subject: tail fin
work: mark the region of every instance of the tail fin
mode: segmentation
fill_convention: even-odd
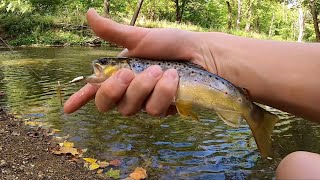
[[[259,106],[255,104],[254,103],[252,111],[250,112],[249,117],[245,117],[246,120],[249,125],[255,139],[257,145],[262,157],[264,158],[273,156],[272,143],[271,137],[273,129],[275,125],[279,119],[277,116],[267,111]]]

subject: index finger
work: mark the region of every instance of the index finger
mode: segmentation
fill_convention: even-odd
[[[89,84],[87,84],[71,96],[64,104],[64,113],[69,114],[79,109],[91,100],[94,99],[96,93],[99,88],[100,87],[95,85]]]

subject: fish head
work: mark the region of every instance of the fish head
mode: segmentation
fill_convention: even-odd
[[[100,83],[104,81],[110,77],[120,69],[123,68],[128,68],[129,66],[128,62],[128,58],[122,58],[116,57],[118,58],[112,57],[108,57],[104,58],[101,58],[93,61],[92,64],[94,74],[85,78],[84,81],[88,83],[95,84]]]
[[[103,58],[95,60],[92,63],[93,68],[94,72],[94,75],[97,77],[103,76],[108,78],[108,77],[112,76],[115,72],[122,68],[129,67],[128,61],[128,58],[118,58],[106,57],[108,58]]]

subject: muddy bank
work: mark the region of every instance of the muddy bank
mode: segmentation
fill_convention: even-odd
[[[95,172],[84,169],[82,165],[72,162],[70,162],[66,156],[60,156],[54,155],[49,151],[50,141],[50,137],[43,136],[40,132],[36,132],[28,127],[27,128],[21,120],[6,112],[0,106],[0,175],[0,179],[43,179],[84,179],[88,180],[93,179],[104,179],[96,174]]]

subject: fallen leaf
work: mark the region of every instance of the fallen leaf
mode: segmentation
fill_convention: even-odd
[[[98,162],[98,163],[100,167],[100,168],[104,168],[110,165],[109,164],[109,163],[105,161],[101,161],[103,162]]]
[[[27,121],[23,122],[27,125],[32,126],[40,126],[38,127],[43,126],[48,126],[48,123],[41,122],[31,121]]]
[[[16,118],[21,119],[23,117],[20,115],[15,115]]]
[[[103,169],[99,169],[97,172],[97,174],[101,174],[103,171]]]
[[[52,136],[58,132],[62,131],[58,129],[51,129],[49,133],[47,133],[47,136]]]
[[[111,161],[110,160],[109,165],[116,166],[120,166],[121,163],[120,160],[116,159]]]
[[[61,130],[53,128],[52,131],[55,132],[60,132]]]
[[[81,152],[83,153],[87,152],[88,149],[86,148],[84,149],[82,149]]]
[[[97,163],[93,163],[89,166],[89,170],[94,170],[99,168],[99,165]]]
[[[83,158],[83,160],[85,160],[87,162],[93,164],[91,163],[96,163],[97,159],[89,158]]]
[[[134,171],[135,172],[133,172],[128,176],[134,180],[140,180],[145,179],[147,178],[147,174],[145,169],[141,167],[137,167]]]
[[[74,156],[79,154],[78,150],[76,148],[70,147],[61,147],[57,150],[52,150],[53,153],[57,155],[66,154],[72,154]]]
[[[24,123],[27,125],[34,126],[36,126],[38,122],[28,121]]]
[[[74,143],[66,141],[64,141],[63,144],[64,147],[70,147],[70,148],[74,147]]]
[[[118,179],[120,178],[120,170],[114,170],[111,168],[107,173],[106,171],[106,175],[111,178]]]

